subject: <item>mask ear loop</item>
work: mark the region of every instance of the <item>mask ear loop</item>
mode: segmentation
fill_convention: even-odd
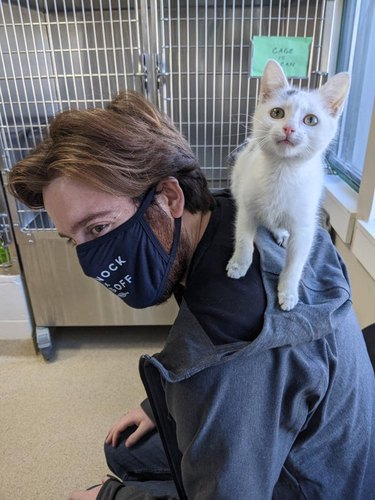
[[[168,264],[166,269],[164,278],[158,289],[152,302],[150,305],[152,305],[156,303],[164,291],[166,283],[169,277],[170,272],[176,256],[181,232],[181,217],[175,219],[175,224],[173,240],[172,247],[168,257]],[[144,214],[150,205],[155,195],[156,191],[156,186],[154,186],[146,193],[144,198],[140,206],[137,211],[137,215],[141,217],[141,221]],[[155,239],[155,237],[148,223],[145,220],[146,225],[142,224],[150,236],[149,230],[152,235]]]
[[[181,227],[181,217],[175,219],[175,223],[174,234],[173,238],[172,247],[169,253],[169,261],[167,269],[167,274],[169,274],[170,268],[175,258],[177,252],[178,244],[180,239]],[[142,201],[140,206],[137,211],[137,215],[142,217],[151,204],[154,197],[156,193],[156,186],[152,186],[149,190],[145,195]]]
[[[175,219],[175,224],[172,248],[170,252],[169,257],[168,264],[166,269],[164,278],[153,300],[153,304],[158,301],[165,289],[166,283],[169,277],[170,272],[176,256],[180,239],[181,229],[181,217]]]
[[[136,213],[137,215],[142,216],[151,204],[154,197],[155,196],[156,188],[157,187],[153,186],[146,192]]]

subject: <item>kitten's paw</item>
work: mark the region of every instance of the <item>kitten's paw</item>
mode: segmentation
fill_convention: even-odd
[[[284,292],[279,290],[278,294],[278,298],[279,304],[282,310],[286,311],[290,311],[291,310],[295,307],[298,302],[298,294],[292,294]]]
[[[246,275],[247,272],[251,265],[251,260],[250,263],[241,264],[232,258],[228,263],[226,269],[228,277],[235,279],[238,279]]]
[[[281,229],[277,229],[272,232],[274,238],[277,244],[285,248],[287,245],[287,244],[289,237],[289,233],[287,230]]]

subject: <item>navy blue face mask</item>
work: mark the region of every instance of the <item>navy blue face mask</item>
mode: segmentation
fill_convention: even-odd
[[[181,223],[181,218],[175,219],[175,227],[172,248],[169,255],[164,249],[149,225],[144,216],[155,195],[155,188],[152,188],[146,195],[136,213],[127,221],[108,233],[93,240],[78,245],[76,249],[80,264],[85,274],[101,283],[123,300],[126,304],[134,308],[145,308],[153,305],[161,299],[166,289],[169,274],[175,258],[180,237]]]

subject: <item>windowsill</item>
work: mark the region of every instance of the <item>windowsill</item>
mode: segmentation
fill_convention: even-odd
[[[329,213],[331,225],[345,244],[350,244],[352,239],[357,212],[358,194],[352,189],[341,179],[335,175],[326,175],[325,177],[323,203],[324,209]]]
[[[330,217],[330,223],[335,231],[345,244],[349,246],[351,251],[374,280],[375,278],[375,221],[366,222],[357,218],[357,212],[358,194],[353,190],[342,180],[338,176],[330,175],[325,176],[325,186],[323,200],[323,207],[328,213]]]

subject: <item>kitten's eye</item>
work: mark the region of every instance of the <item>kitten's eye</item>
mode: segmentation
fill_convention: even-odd
[[[317,125],[319,120],[318,119],[315,115],[311,114],[309,114],[305,116],[303,120],[304,123],[309,126],[313,126]]]
[[[270,113],[270,116],[275,119],[282,119],[285,115],[285,113],[283,109],[281,108],[273,108]]]

